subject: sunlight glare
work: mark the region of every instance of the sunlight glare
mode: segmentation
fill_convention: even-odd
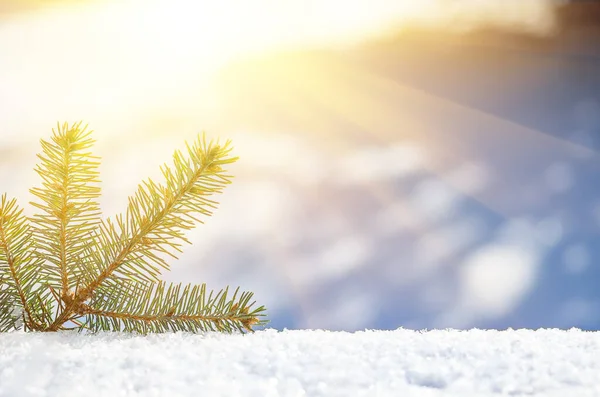
[[[0,25],[0,62],[2,66],[0,100],[4,108],[0,120],[6,132],[2,138],[17,138],[28,130],[46,127],[58,120],[105,120],[109,125],[122,120],[144,118],[149,113],[167,113],[174,108],[209,116],[219,102],[219,92],[212,87],[214,72],[233,60],[275,50],[289,50],[308,47],[329,48],[352,45],[390,32],[400,26],[425,25],[447,25],[452,28],[465,28],[492,21],[498,25],[526,26],[543,31],[550,21],[550,0],[493,2],[425,0],[417,1],[378,0],[350,2],[339,0],[258,0],[251,2],[236,0],[205,2],[186,0],[115,0],[98,2],[59,5],[8,18]],[[36,109],[33,120],[30,109]]]

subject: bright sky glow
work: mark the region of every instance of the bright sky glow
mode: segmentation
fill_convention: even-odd
[[[407,26],[444,26],[450,29],[465,30],[483,23],[544,32],[552,25],[550,0],[492,2],[470,1],[446,2],[439,0],[404,1],[378,0],[349,2],[338,0],[259,0],[255,1],[225,0],[208,2],[188,0],[125,0],[73,4],[67,3],[8,18],[0,26],[0,102],[4,110],[0,116],[5,138],[10,135],[16,140],[27,127],[32,128],[32,117],[47,127],[49,121],[79,119],[120,121],[150,109],[190,106],[190,102],[210,114],[220,96],[210,82],[214,72],[232,60],[266,51],[316,46],[325,48],[351,44]]]

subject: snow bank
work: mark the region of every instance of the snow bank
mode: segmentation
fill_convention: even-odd
[[[441,330],[421,332],[400,329],[395,331],[369,331],[352,333],[320,331],[261,331],[251,335],[191,334],[170,334],[143,336],[120,334],[87,335],[0,333],[0,397],[37,396],[242,396],[246,397],[291,396],[488,396],[492,395],[565,396],[600,396],[600,333],[594,332],[549,330],[467,331]]]

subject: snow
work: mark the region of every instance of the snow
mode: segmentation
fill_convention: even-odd
[[[11,333],[0,335],[0,397],[41,396],[261,396],[490,396],[494,395],[529,396],[600,396],[600,333],[575,330],[549,330],[463,331],[449,330],[415,331],[401,329],[390,331],[333,332],[318,330],[277,331],[270,329],[247,335],[207,333],[197,335],[181,333],[143,336],[113,333],[92,335],[76,334],[39,334]]]

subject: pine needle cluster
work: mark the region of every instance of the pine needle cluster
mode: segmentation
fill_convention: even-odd
[[[38,212],[31,217],[25,216],[15,200],[2,195],[0,199],[0,333],[18,329],[47,332],[71,329],[95,331],[127,331],[140,333],[174,331],[250,331],[266,323],[264,306],[255,307],[252,293],[224,290],[207,292],[205,285],[188,285],[160,281],[161,271],[170,269],[166,258],[176,258],[184,243],[190,243],[184,234],[201,222],[217,205],[212,196],[221,192],[231,181],[224,168],[238,159],[231,156],[231,142],[207,141],[202,134],[191,144],[186,144],[187,151],[175,151],[172,166],[162,165],[161,170],[165,181],[159,184],[149,179],[140,184],[135,194],[131,196],[125,213],[106,219],[102,218],[98,199],[100,195],[99,160],[90,151],[94,143],[89,130],[80,123],[69,125],[65,123],[55,129],[50,141],[41,140],[42,152],[38,155],[40,162],[35,170],[41,178],[41,186],[30,190],[37,200],[31,203]]]

